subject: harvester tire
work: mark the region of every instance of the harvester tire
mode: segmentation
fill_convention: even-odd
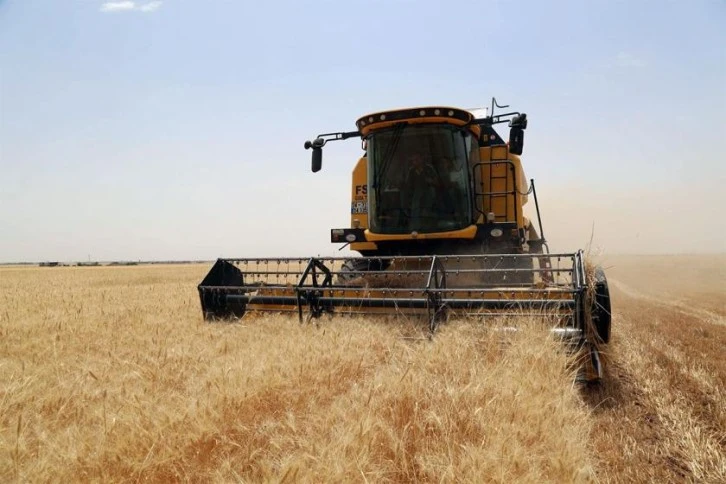
[[[592,319],[600,342],[606,344],[609,342],[611,333],[611,307],[609,290],[604,270],[599,266],[595,268],[594,275],[595,290],[592,311]]]
[[[349,259],[344,262],[337,276],[337,283],[344,285],[363,277],[361,272],[385,270],[389,265],[388,261],[379,259],[357,258]]]

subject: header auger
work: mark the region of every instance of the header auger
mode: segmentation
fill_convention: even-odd
[[[607,282],[601,268],[587,270],[582,252],[550,254],[543,233],[534,180],[527,183],[520,161],[528,121],[525,113],[511,112],[493,115],[494,108],[499,106],[493,101],[491,114],[479,119],[467,110],[441,106],[402,109],[372,113],[357,119],[355,131],[322,134],[304,146],[312,151],[312,172],[322,169],[322,149],[328,142],[356,138],[362,139],[364,152],[352,171],[350,227],[331,229],[331,242],[346,244],[361,257],[292,259],[219,259],[198,287],[205,319],[241,317],[249,312],[288,311],[297,313],[300,320],[320,317],[323,313],[374,314],[401,313],[426,316],[431,333],[449,315],[546,315],[553,324],[553,331],[575,346],[587,350],[592,363],[587,380],[598,380],[601,372],[597,347],[610,339],[610,305]],[[522,211],[530,196],[534,200],[539,232]],[[493,126],[506,122],[510,125],[508,143],[501,138]]]

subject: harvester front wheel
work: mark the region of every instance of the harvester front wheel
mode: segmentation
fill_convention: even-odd
[[[608,286],[604,270],[600,267],[596,267],[594,273],[594,278],[595,290],[592,311],[592,318],[599,340],[603,343],[608,343],[610,339],[611,329],[611,306]]]

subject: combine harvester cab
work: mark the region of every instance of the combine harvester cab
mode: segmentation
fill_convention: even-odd
[[[588,369],[582,373],[585,380],[598,381],[602,373],[598,348],[608,342],[610,333],[610,299],[603,269],[587,267],[583,252],[550,254],[543,233],[533,179],[528,186],[520,161],[527,115],[515,112],[476,118],[468,111],[445,107],[426,107],[376,113],[359,118],[356,131],[324,134],[304,146],[312,151],[312,172],[322,168],[322,148],[327,142],[355,137],[363,139],[365,152],[353,168],[351,192],[351,227],[331,230],[331,242],[348,244],[361,257],[219,259],[198,287],[205,319],[240,318],[251,312],[295,312],[301,322],[327,314],[404,314],[426,318],[432,336],[440,323],[450,317],[473,316],[479,318],[537,316],[549,322],[555,334],[590,357]],[[539,233],[522,212],[530,194],[535,201]],[[492,127],[509,121],[510,135],[507,144]],[[493,99],[491,112],[498,106]]]

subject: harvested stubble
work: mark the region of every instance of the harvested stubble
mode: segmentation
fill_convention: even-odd
[[[102,268],[0,269],[0,314],[2,329],[0,348],[0,481],[114,481],[139,480],[369,482],[438,481],[587,481],[593,477],[588,448],[589,421],[561,346],[535,325],[524,324],[524,330],[504,337],[474,321],[451,322],[441,327],[433,341],[404,338],[425,335],[425,324],[405,319],[324,318],[319,325],[299,325],[293,317],[275,315],[248,319],[232,324],[202,322],[195,287],[207,266],[139,267]]]
[[[608,256],[603,262],[608,274],[614,305],[614,340],[607,346],[604,384],[584,392],[585,400],[592,409],[593,430],[591,434],[593,452],[602,482],[679,482],[726,483],[726,358],[726,254],[715,255],[647,256]]]

